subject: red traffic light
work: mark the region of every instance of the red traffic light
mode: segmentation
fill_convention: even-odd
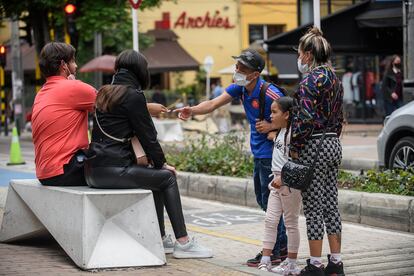
[[[6,47],[4,45],[0,45],[0,67],[4,67],[3,68],[6,66]]]
[[[76,8],[76,6],[72,4],[66,4],[64,8],[65,13],[68,14],[73,14],[75,12]]]

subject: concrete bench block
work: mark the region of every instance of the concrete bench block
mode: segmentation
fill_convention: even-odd
[[[242,206],[246,205],[246,196],[247,180],[238,178],[228,177],[218,177],[218,180],[216,188],[216,200],[223,202],[237,204]]]
[[[179,188],[180,194],[186,196],[188,195],[188,191],[189,181],[191,173],[185,172],[181,172],[180,170],[177,175],[177,183]]]
[[[376,193],[372,194],[363,192],[361,202],[361,223],[379,227],[404,231],[409,231],[410,224],[409,209],[412,201],[412,197],[408,197],[395,195],[389,195]]]
[[[216,194],[217,176],[206,175],[202,174],[191,174],[189,178],[188,195],[189,196],[204,199],[212,200],[216,200]]]
[[[339,190],[338,195],[338,199],[339,209],[341,216],[342,219],[348,221],[359,223],[361,222],[361,205],[362,193],[353,191],[343,190]]]
[[[80,268],[85,269],[138,266],[150,266],[163,265],[166,261],[159,229],[153,198],[151,191],[138,189],[128,190],[109,190],[93,189],[86,187],[44,187],[36,180],[12,180],[10,183],[0,235],[0,241],[7,242],[30,237],[46,230],[52,235],[64,250]]]

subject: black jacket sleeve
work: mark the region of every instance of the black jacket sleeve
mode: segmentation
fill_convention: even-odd
[[[391,95],[395,87],[396,82],[392,75],[389,73],[387,74],[385,74],[382,82],[382,86],[381,88],[384,98],[385,101],[391,102],[393,101]]]
[[[134,133],[137,137],[141,144],[146,154],[153,162],[156,169],[160,169],[166,161],[165,156],[161,147],[157,139],[157,133],[155,128],[151,117],[147,108],[146,101],[144,94],[133,89],[128,89],[128,95],[124,102],[126,106],[128,113],[128,118]]]

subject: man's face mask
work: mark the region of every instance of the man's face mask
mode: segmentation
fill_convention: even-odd
[[[233,79],[235,84],[240,86],[244,86],[248,85],[251,81],[252,80],[247,80],[247,75],[241,74],[243,73],[235,72],[233,76]]]

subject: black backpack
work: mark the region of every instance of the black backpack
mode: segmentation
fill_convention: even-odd
[[[259,98],[259,109],[260,107],[259,114],[259,120],[264,120],[265,108],[265,96],[266,92],[270,85],[272,85],[276,87],[284,96],[286,96],[288,95],[288,91],[284,88],[280,86],[273,83],[268,82],[264,82],[262,86],[261,87]]]

